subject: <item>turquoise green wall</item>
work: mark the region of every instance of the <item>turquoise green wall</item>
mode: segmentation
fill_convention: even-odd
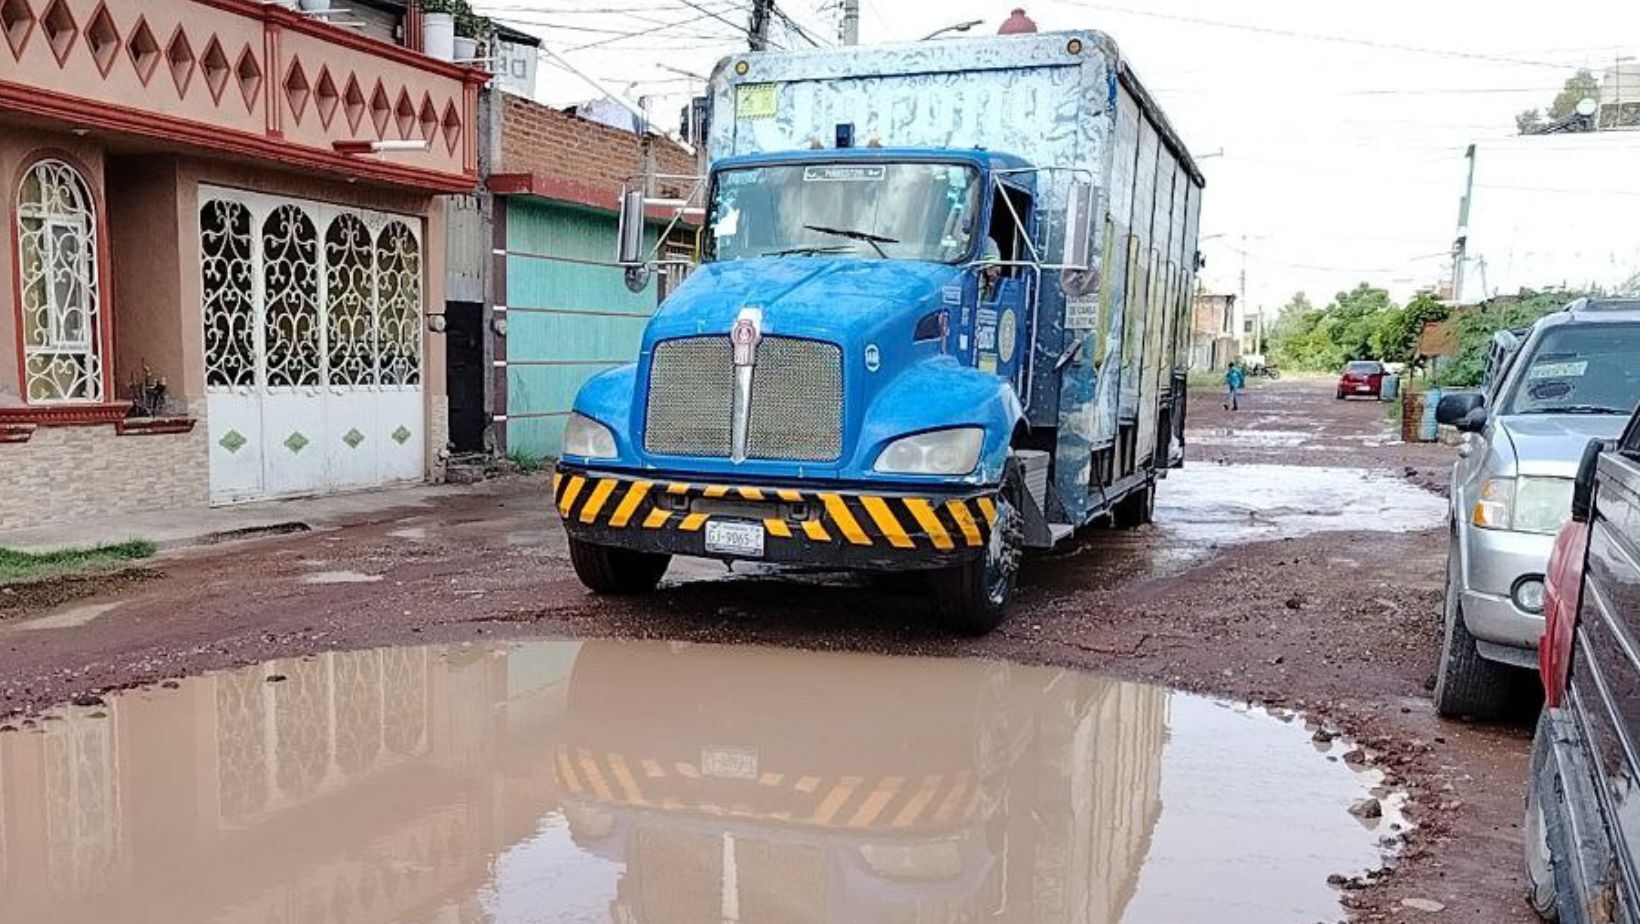
[[[517,197],[508,200],[506,277],[507,335],[507,448],[543,457],[559,456],[564,419],[581,384],[598,372],[635,359],[645,324],[657,306],[654,281],[641,293],[632,293],[625,287],[622,270],[613,266],[618,223],[614,215]],[[652,246],[655,234],[652,228],[647,246]]]

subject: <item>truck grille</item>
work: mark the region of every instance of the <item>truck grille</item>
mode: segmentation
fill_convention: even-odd
[[[835,344],[790,337],[765,337],[758,347],[745,452],[748,458],[834,461],[841,453],[842,408],[841,351]],[[653,453],[715,457],[730,457],[735,377],[731,343],[726,335],[671,339],[655,345],[651,362],[645,424],[645,448]]]

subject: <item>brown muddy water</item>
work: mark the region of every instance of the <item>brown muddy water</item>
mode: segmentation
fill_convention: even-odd
[[[1072,671],[972,660],[902,658],[660,643],[549,642],[333,653],[210,675],[69,707],[0,737],[0,922],[250,924],[540,922],[1070,922],[1141,924],[1200,921],[1306,924],[1343,917],[1329,874],[1356,876],[1386,863],[1383,841],[1401,827],[1400,798],[1342,760],[1344,741],[1316,742],[1305,722],[1238,705]],[[1362,821],[1348,810],[1374,795],[1383,797],[1383,817]]]

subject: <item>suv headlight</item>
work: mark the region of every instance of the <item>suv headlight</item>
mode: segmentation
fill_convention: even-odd
[[[1482,528],[1546,534],[1553,534],[1570,519],[1570,509],[1574,483],[1571,479],[1547,477],[1521,477],[1517,478],[1490,478],[1484,481],[1472,512],[1472,524]]]
[[[975,427],[959,427],[916,434],[898,439],[888,445],[879,456],[874,466],[877,472],[892,474],[942,475],[966,475],[975,469],[983,442],[983,429]]]
[[[571,413],[566,424],[562,450],[563,454],[591,458],[613,458],[618,454],[612,430],[593,419],[579,413]]]

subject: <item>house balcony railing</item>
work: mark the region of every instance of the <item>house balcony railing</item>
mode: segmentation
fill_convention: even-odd
[[[349,177],[451,192],[472,189],[477,179],[477,148],[474,132],[478,88],[490,77],[481,70],[454,65],[258,0],[0,0],[0,117],[9,111],[60,121],[74,129],[111,131]],[[394,142],[391,152],[371,153],[374,142]]]

